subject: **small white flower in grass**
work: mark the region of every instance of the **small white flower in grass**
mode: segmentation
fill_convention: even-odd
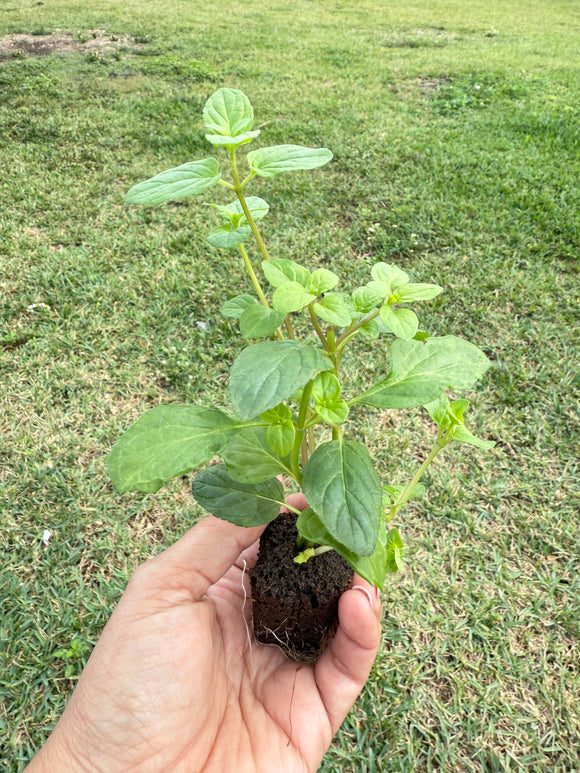
[[[48,529],[44,529],[42,539],[42,544],[47,547],[49,546],[50,540],[52,536],[52,532]]]
[[[34,303],[27,306],[27,310],[30,311],[34,311],[38,309],[45,309],[49,311],[51,310],[51,308],[48,304],[41,302],[39,303]]]
[[[199,330],[204,331],[208,330],[207,329],[207,322],[201,321],[197,321],[196,324]]]

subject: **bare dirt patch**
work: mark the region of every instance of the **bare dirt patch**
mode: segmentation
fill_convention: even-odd
[[[62,31],[44,35],[20,34],[14,34],[0,37],[0,61],[18,58],[39,58],[53,54],[89,53],[96,51],[110,51],[120,46],[135,45],[129,38],[120,38],[109,35],[100,29],[86,34],[87,39],[79,39],[70,33]]]

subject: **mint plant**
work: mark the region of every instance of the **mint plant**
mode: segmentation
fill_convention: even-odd
[[[172,477],[182,476],[218,456],[222,462],[202,469],[193,482],[192,493],[201,506],[218,517],[248,527],[273,521],[286,501],[280,475],[303,491],[309,506],[302,512],[286,505],[297,517],[298,540],[295,561],[300,563],[333,549],[374,586],[384,587],[386,576],[400,569],[404,547],[398,529],[389,525],[411,498],[422,493],[421,475],[450,442],[466,443],[486,449],[495,445],[473,435],[463,423],[468,400],[448,396],[471,389],[491,364],[482,350],[458,336],[430,336],[420,329],[415,307],[440,295],[440,285],[414,282],[399,267],[381,261],[373,266],[366,284],[347,291],[339,288],[340,276],[327,268],[313,268],[270,255],[258,226],[270,208],[262,198],[245,194],[256,176],[268,180],[284,173],[321,167],[333,158],[330,150],[288,144],[248,151],[243,166],[239,150],[257,138],[252,106],[243,92],[222,87],[208,99],[203,112],[208,141],[227,157],[229,175],[223,176],[218,160],[212,156],[170,169],[133,187],[125,197],[128,203],[154,205],[199,194],[219,185],[236,197],[228,204],[211,203],[219,221],[206,237],[212,246],[225,250],[238,250],[253,289],[226,300],[220,312],[238,325],[242,336],[249,343],[234,360],[229,380],[230,413],[211,406],[170,404],[147,411],[114,445],[107,463],[117,491],[155,492]],[[400,486],[381,481],[366,446],[347,437],[348,420],[362,404],[380,410],[425,408],[437,427],[435,445],[408,484]],[[385,376],[355,393],[341,367],[344,352],[362,337],[377,342],[377,359],[385,361]],[[297,313],[305,316],[311,332],[300,339],[294,330]],[[260,259],[251,258],[245,246],[252,239]]]

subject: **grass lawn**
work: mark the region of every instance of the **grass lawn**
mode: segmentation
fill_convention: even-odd
[[[122,196],[131,185],[169,167],[211,154],[199,117],[204,101],[219,85],[241,88],[253,102],[264,144],[326,145],[336,156],[325,170],[282,177],[252,188],[272,205],[263,230],[272,254],[317,266],[327,258],[352,286],[367,280],[370,265],[380,260],[397,263],[417,281],[443,284],[446,292],[422,309],[422,321],[432,333],[464,335],[485,350],[495,365],[472,397],[472,427],[498,445],[490,452],[451,447],[425,478],[427,493],[396,520],[408,547],[406,573],[395,576],[384,598],[383,646],[365,690],[320,767],[324,773],[580,771],[580,499],[578,495],[578,278],[580,142],[580,12],[575,0],[457,0],[263,3],[196,4],[182,0],[52,0],[43,4],[5,0],[0,9],[0,533],[0,771],[21,771],[57,720],[94,643],[136,564],[174,541],[201,515],[183,479],[154,495],[115,495],[104,462],[114,440],[147,408],[169,402],[225,400],[227,367],[239,349],[238,333],[216,310],[245,280],[236,260],[204,243],[210,211],[192,201],[153,208],[127,207]],[[370,444],[383,480],[403,484],[429,447],[431,431],[422,411],[378,413],[358,411],[353,433]],[[367,379],[374,366],[361,343],[362,368],[351,360],[352,379]],[[41,544],[44,529],[53,531],[49,547]]]

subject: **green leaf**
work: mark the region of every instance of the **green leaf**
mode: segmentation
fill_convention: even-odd
[[[270,447],[274,452],[283,457],[289,454],[293,447],[295,438],[295,429],[290,409],[286,405],[282,404],[272,409],[261,414],[260,418],[269,424],[266,431],[266,439]]]
[[[233,138],[237,140],[239,136],[251,131],[254,117],[253,109],[247,97],[240,90],[229,88],[220,88],[207,100],[203,112],[203,117],[206,129],[211,134],[217,134],[229,139]]]
[[[222,249],[230,249],[236,247],[247,239],[251,234],[251,229],[247,225],[235,228],[230,225],[224,224],[213,229],[207,236],[207,241],[214,247]]]
[[[408,274],[392,264],[388,264],[383,262],[379,262],[372,267],[371,274],[374,280],[384,286],[386,290],[385,295],[388,295],[399,287],[408,283],[409,279]]]
[[[219,205],[211,204],[222,216],[226,223],[230,223],[235,226],[247,225],[247,218],[238,199],[226,205]],[[252,196],[246,199],[247,206],[254,221],[258,221],[265,217],[269,210],[269,206],[267,202],[259,197]]]
[[[272,300],[272,304],[275,310],[285,315],[292,312],[299,311],[316,299],[316,296],[306,291],[302,285],[297,282],[288,281],[275,290]]]
[[[183,475],[207,461],[229,441],[239,429],[240,423],[216,409],[190,405],[167,405],[154,408],[142,415],[114,445],[108,457],[107,463],[112,480],[119,493],[134,490],[145,492],[155,492],[169,479]]]
[[[395,340],[391,348],[391,370],[386,379],[372,387],[351,402],[359,402],[380,408],[409,408],[427,404],[441,395],[447,388],[462,389],[472,388],[476,382],[490,366],[489,360],[478,347],[462,339],[453,336],[429,337],[426,342]]]
[[[338,424],[342,423],[346,420],[348,413],[348,406],[346,402],[340,399],[341,388],[338,380],[333,373],[324,372],[317,375],[313,383],[312,394],[315,405],[315,409],[324,421],[333,424]]]
[[[386,533],[384,529],[379,529],[378,539],[373,553],[367,557],[362,557],[349,550],[332,536],[324,526],[312,508],[306,508],[298,517],[296,526],[299,534],[307,540],[316,544],[330,546],[349,563],[354,570],[374,586],[383,588],[385,579],[387,562]]]
[[[340,397],[341,391],[341,387],[338,379],[334,373],[325,371],[317,375],[313,382],[312,391],[311,395],[315,402],[335,401]]]
[[[225,146],[229,148],[235,148],[250,142],[260,134],[260,130],[255,130],[240,134],[235,137],[217,134],[206,134],[205,137],[214,147]]]
[[[435,424],[443,430],[448,429],[451,424],[451,418],[448,413],[450,402],[446,394],[443,393],[433,401],[424,404],[425,407]]]
[[[296,145],[280,145],[258,149],[247,154],[247,162],[251,170],[260,176],[268,179],[275,177],[282,173],[300,170],[310,170],[325,165],[333,158],[331,151],[325,148],[309,148]]]
[[[465,411],[469,405],[469,401],[465,399],[458,399],[450,403],[448,407],[448,411],[452,418],[455,423],[459,424],[463,424],[464,420],[463,415]]]
[[[463,425],[459,424],[453,428],[452,433],[453,439],[462,442],[487,450],[492,448],[497,444],[493,441],[488,441],[481,439],[474,435]]]
[[[193,496],[202,507],[218,517],[240,526],[250,527],[268,523],[277,517],[284,502],[284,492],[282,484],[275,478],[265,482],[253,484],[236,481],[229,476],[225,465],[216,465],[205,470],[196,478],[192,485]]]
[[[348,416],[349,408],[347,402],[341,399],[338,399],[334,401],[329,401],[323,404],[317,404],[316,409],[322,419],[329,424],[340,424],[345,422]]]
[[[229,386],[230,401],[236,414],[245,419],[250,419],[276,406],[290,397],[321,371],[333,369],[331,361],[321,350],[307,344],[289,340],[262,342],[252,345],[241,352],[234,362],[231,370]]]
[[[438,296],[444,289],[436,284],[414,283],[409,283],[396,290],[395,295],[397,302],[404,303],[409,303],[422,300],[429,300]]]
[[[392,527],[386,535],[386,551],[387,555],[386,572],[391,574],[403,569],[403,563],[404,545],[397,529]]]
[[[334,273],[326,269],[316,269],[310,276],[306,288],[307,290],[315,295],[319,295],[328,291],[335,287],[339,280],[338,276]]]
[[[277,288],[288,282],[298,282],[306,291],[310,276],[310,271],[304,267],[291,260],[277,258],[263,261],[261,265],[265,276],[271,286]]]
[[[351,321],[351,311],[347,303],[340,294],[330,293],[320,301],[314,304],[314,311],[320,318],[329,324],[339,327],[347,327]]]
[[[272,452],[266,438],[266,429],[248,429],[238,433],[230,443],[222,450],[221,455],[227,467],[230,477],[235,480],[247,483],[259,483],[270,479],[280,474],[293,475],[287,461]]]
[[[251,339],[271,336],[284,320],[284,314],[280,313],[261,304],[256,303],[246,308],[240,318],[240,326],[242,334],[246,339]]]
[[[236,296],[228,301],[221,307],[221,314],[227,318],[238,319],[242,316],[243,312],[250,306],[254,305],[258,305],[258,301],[252,296],[248,294],[243,294]]]
[[[359,332],[366,338],[373,340],[378,338],[380,331],[379,326],[377,321],[373,319],[364,325],[359,328]]]
[[[417,316],[411,309],[401,308],[395,310],[386,303],[380,308],[380,317],[383,322],[396,337],[407,341],[411,340],[417,331],[419,322]]]
[[[386,293],[383,292],[368,286],[356,288],[352,295],[352,300],[355,310],[363,314],[367,314],[384,301]]]
[[[307,500],[331,535],[348,549],[360,555],[370,555],[374,551],[380,521],[382,497],[380,483],[367,450],[362,444],[354,441],[335,440],[320,445],[311,456],[303,471],[302,487]]]
[[[159,204],[169,200],[177,200],[198,194],[219,182],[220,178],[218,163],[215,159],[210,158],[186,163],[178,167],[163,171],[152,178],[133,186],[125,196],[125,202],[133,204]]]

